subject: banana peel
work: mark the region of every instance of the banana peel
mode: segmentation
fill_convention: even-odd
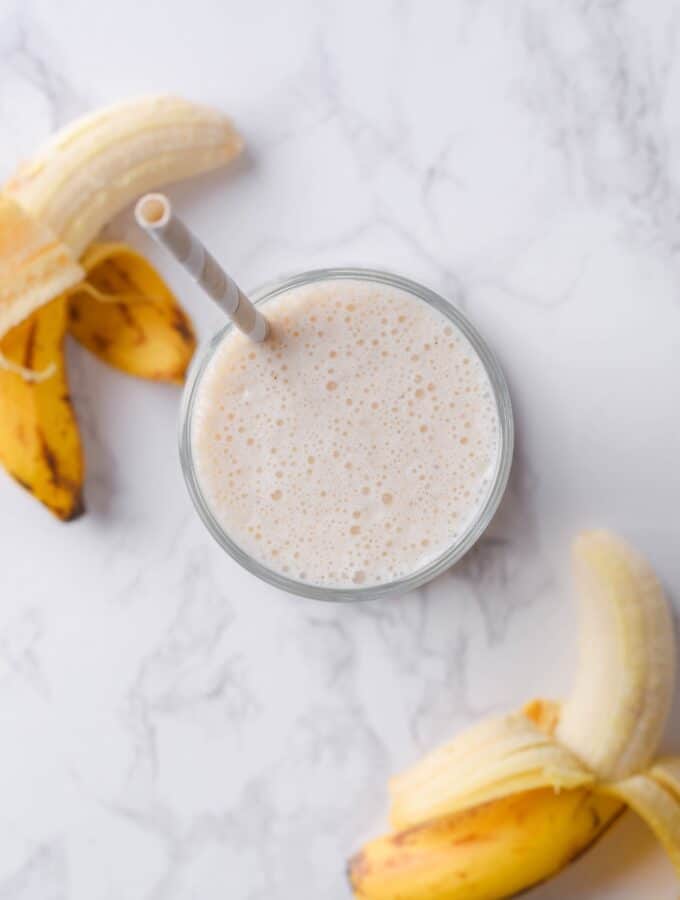
[[[541,730],[545,734],[553,736],[561,715],[561,704],[557,701],[541,698],[536,698],[522,706],[521,712]]]
[[[511,896],[556,874],[595,842],[624,808],[617,798],[601,795],[590,789],[579,789],[556,793],[549,787],[508,796],[421,823],[413,827],[371,842],[348,863],[348,878],[357,898],[361,900],[497,900]]]
[[[85,279],[69,292],[69,333],[98,358],[128,374],[147,379],[182,384],[195,349],[196,341],[191,322],[161,277],[143,257],[127,245],[119,243],[98,243],[91,246],[80,261],[86,273]]]
[[[528,717],[519,712],[480,723],[431,753],[410,769],[392,779],[389,786],[391,799],[390,822],[395,829],[402,829],[433,817],[451,813],[513,794],[549,787],[556,792],[589,785],[595,780],[592,772],[570,751],[544,732]]]
[[[680,758],[660,761],[647,772],[631,776],[618,782],[601,786],[601,792],[624,802],[639,815],[654,833],[668,855],[680,881],[680,783],[677,776],[680,771]]]
[[[82,495],[84,468],[83,453],[77,424],[69,393],[63,346],[67,327],[67,298],[63,296],[41,307],[28,318],[8,332],[0,342],[0,461],[9,474],[63,521],[75,520],[84,510]]]
[[[680,881],[680,757],[659,760],[650,770],[613,783],[600,783],[560,792],[547,788],[516,792],[442,816],[435,817],[370,842],[348,863],[348,877],[357,899],[368,900],[503,900],[554,876],[589,849],[629,806],[647,824],[668,854]]]
[[[144,378],[181,384],[196,345],[192,324],[161,277],[142,256],[123,243],[94,243],[79,263],[82,280],[53,300],[36,308],[30,315],[0,338],[0,462],[9,473],[62,521],[71,521],[84,512],[83,496],[84,460],[75,413],[70,400],[64,354],[64,339],[68,332],[101,359],[125,372]]]

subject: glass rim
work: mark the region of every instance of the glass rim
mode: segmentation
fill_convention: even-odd
[[[219,345],[234,326],[228,321],[197,353],[192,363],[182,397],[179,425],[179,452],[182,471],[191,499],[200,518],[217,543],[241,566],[262,580],[286,592],[313,599],[341,602],[375,599],[416,589],[457,563],[479,539],[490,523],[497,510],[506,488],[512,463],[514,443],[514,425],[511,401],[505,377],[495,355],[468,319],[448,301],[434,291],[410,279],[381,270],[352,267],[340,267],[311,270],[267,282],[248,295],[255,304],[265,303],[280,294],[293,288],[321,281],[338,280],[356,280],[371,281],[395,287],[412,294],[436,309],[452,322],[469,342],[479,357],[490,383],[499,419],[499,444],[496,467],[485,500],[464,532],[440,555],[409,575],[391,581],[363,587],[332,587],[299,580],[277,572],[254,558],[230,538],[215,518],[201,490],[192,454],[191,432],[197,390],[206,369]]]

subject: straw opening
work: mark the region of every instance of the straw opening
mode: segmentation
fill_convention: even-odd
[[[166,197],[160,194],[148,194],[140,199],[135,208],[135,216],[138,223],[141,227],[148,229],[160,228],[166,225],[170,219],[171,211],[170,203]]]

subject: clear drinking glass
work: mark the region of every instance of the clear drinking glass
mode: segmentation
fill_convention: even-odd
[[[484,501],[466,530],[437,558],[405,577],[371,586],[359,587],[330,587],[301,581],[274,571],[248,554],[231,539],[214,517],[202,493],[192,453],[192,421],[197,391],[206,368],[217,348],[233,326],[226,324],[199,353],[193,363],[183,395],[179,437],[181,465],[191,498],[201,519],[220,546],[245,568],[264,581],[291,593],[320,600],[341,601],[366,600],[409,591],[422,585],[454,564],[472,547],[486,529],[498,507],[506,486],[512,462],[514,431],[511,403],[505,378],[494,355],[467,319],[449,303],[433,291],[413,281],[383,271],[355,268],[335,268],[309,271],[268,284],[249,294],[254,303],[263,304],[290,289],[320,281],[337,280],[358,280],[376,282],[406,291],[438,310],[466,337],[480,358],[488,376],[497,410],[500,428],[497,464]]]

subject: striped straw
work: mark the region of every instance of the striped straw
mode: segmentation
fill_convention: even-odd
[[[143,196],[136,204],[135,215],[137,223],[158,243],[168,250],[183,266],[247,337],[256,342],[264,342],[268,333],[267,321],[198,239],[172,211],[171,204],[165,195],[154,193]]]

